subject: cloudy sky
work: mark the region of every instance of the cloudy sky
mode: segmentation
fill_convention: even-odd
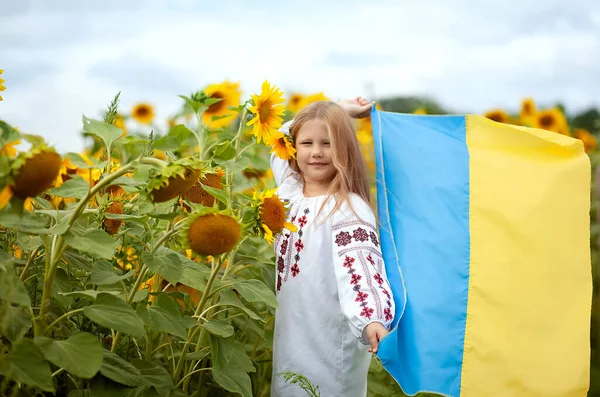
[[[177,96],[225,79],[240,81],[245,97],[259,90],[262,81],[267,78],[287,93],[323,91],[333,99],[362,94],[374,99],[395,95],[426,95],[459,112],[481,112],[492,107],[517,108],[523,96],[532,96],[542,105],[561,101],[573,112],[600,105],[600,3],[596,0],[436,0],[406,1],[311,0],[295,1],[255,0],[177,0],[163,1],[101,0],[0,0],[0,69],[4,69],[4,101],[0,102],[0,116],[23,131],[42,135],[62,152],[82,150],[81,116],[99,117],[115,94],[121,90],[121,111],[128,112],[137,101],[148,101],[156,107],[159,119],[164,121],[183,103]]]

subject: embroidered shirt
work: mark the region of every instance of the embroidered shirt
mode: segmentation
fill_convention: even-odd
[[[357,195],[352,195],[349,203],[345,203],[331,216],[325,220],[335,205],[335,201],[324,196],[304,197],[303,182],[289,167],[287,162],[272,155],[271,165],[278,188],[278,196],[289,203],[288,221],[297,226],[296,233],[285,229],[275,240],[276,268],[276,290],[279,306],[276,313],[273,354],[273,375],[271,396],[284,397],[307,396],[300,387],[287,383],[277,373],[289,371],[302,374],[319,387],[322,396],[335,397],[366,397],[367,372],[372,358],[362,334],[366,326],[375,321],[381,322],[388,330],[394,315],[394,302],[382,258],[373,211],[368,204]],[[325,200],[325,206],[317,218],[318,211]]]

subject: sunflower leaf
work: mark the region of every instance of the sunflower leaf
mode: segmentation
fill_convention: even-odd
[[[35,344],[39,347],[48,361],[74,375],[81,378],[88,379],[92,378],[98,371],[102,363],[103,354],[103,350],[97,339],[97,336],[85,332],[81,332],[73,335],[65,340],[57,341],[50,338],[41,336],[34,339]]]
[[[90,186],[88,182],[81,178],[72,178],[63,183],[61,186],[48,190],[48,194],[53,195],[58,197],[82,199],[87,195],[90,189]]]
[[[0,373],[9,379],[30,386],[39,388],[44,391],[54,392],[55,390],[52,379],[50,366],[39,349],[31,339],[25,338],[13,346],[9,354],[0,357]]]
[[[95,169],[100,169],[105,168],[109,161],[99,162],[93,157],[89,157],[87,158],[90,163],[86,162],[80,154],[72,152],[65,154],[65,158],[69,160],[72,164],[79,168],[88,169],[90,168]]]
[[[134,271],[132,270],[125,274],[121,275],[116,274],[111,263],[105,260],[101,260],[94,263],[93,268],[91,272],[91,280],[92,284],[99,285],[110,285],[126,279],[130,277],[134,274]]]
[[[275,295],[262,281],[255,279],[247,280],[234,283],[234,288],[238,291],[241,296],[249,302],[262,302],[273,308],[278,306]]]
[[[203,189],[211,195],[219,200],[225,204],[227,204],[228,200],[228,196],[226,192],[223,190],[214,188],[207,185],[201,184]]]
[[[1,299],[9,303],[17,304],[23,306],[31,306],[31,301],[28,292],[24,284],[17,276],[13,268],[13,262],[9,259],[0,261],[0,299]]]
[[[27,313],[23,307],[12,306],[6,302],[4,303],[0,303],[0,322],[0,335],[4,336],[13,343],[17,342],[21,338],[25,335],[32,325],[31,316]]]
[[[231,142],[228,140],[218,144],[215,148],[214,152],[214,156],[220,160],[224,160],[224,161],[233,159],[237,153],[234,147],[232,147]]]
[[[203,107],[203,104],[192,99],[188,97],[183,95],[179,95],[180,98],[184,99],[187,104],[197,113],[199,110],[199,109]]]
[[[76,232],[72,229],[70,232],[64,235],[65,242],[70,246],[80,251],[85,252],[104,259],[111,259],[115,251],[115,244],[110,236],[105,231],[98,229],[85,230],[84,232]]]
[[[144,264],[146,264],[149,268],[163,277],[173,285],[177,284],[182,275],[181,262],[179,258],[175,252],[167,249],[163,250],[160,250],[155,254],[147,252],[143,252],[141,258]]]
[[[95,304],[84,307],[84,315],[93,321],[105,327],[113,329],[139,338],[145,333],[144,328],[144,324],[136,312],[123,300],[108,293],[103,293],[98,296]]]
[[[100,138],[105,145],[108,151],[110,149],[112,144],[117,140],[123,135],[123,130],[105,122],[91,119],[89,119],[84,114],[82,118],[83,122],[83,126],[84,134],[88,135],[92,135]]]
[[[4,146],[4,144],[11,142],[17,141],[20,137],[20,133],[10,125],[4,121],[0,120],[0,146]]]

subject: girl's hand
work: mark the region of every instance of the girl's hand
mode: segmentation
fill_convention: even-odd
[[[388,332],[381,322],[374,322],[367,325],[365,331],[366,337],[369,342],[371,346],[369,352],[376,354],[378,350],[378,345],[381,339],[388,334]]]
[[[373,104],[363,97],[358,96],[351,99],[347,99],[338,103],[348,113],[350,117],[357,118],[364,118],[370,116],[371,109]]]

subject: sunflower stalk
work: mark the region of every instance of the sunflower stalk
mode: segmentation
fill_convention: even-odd
[[[34,332],[35,336],[42,336],[44,327],[46,314],[50,303],[52,287],[57,268],[63,253],[66,248],[66,244],[62,235],[55,235],[52,242],[49,262],[47,262],[40,310],[34,326]],[[125,174],[135,167],[136,163],[131,162],[97,183],[78,204],[75,210],[67,222],[67,230],[64,232],[67,233],[84,210],[89,200],[116,179]]]
[[[200,161],[204,161],[207,155],[207,151],[205,147],[206,137],[206,129],[202,121],[202,116],[204,112],[204,108],[200,108],[202,109],[195,113],[197,118],[198,126],[197,131],[195,131],[195,135],[197,139],[199,147],[198,150],[198,158]]]

